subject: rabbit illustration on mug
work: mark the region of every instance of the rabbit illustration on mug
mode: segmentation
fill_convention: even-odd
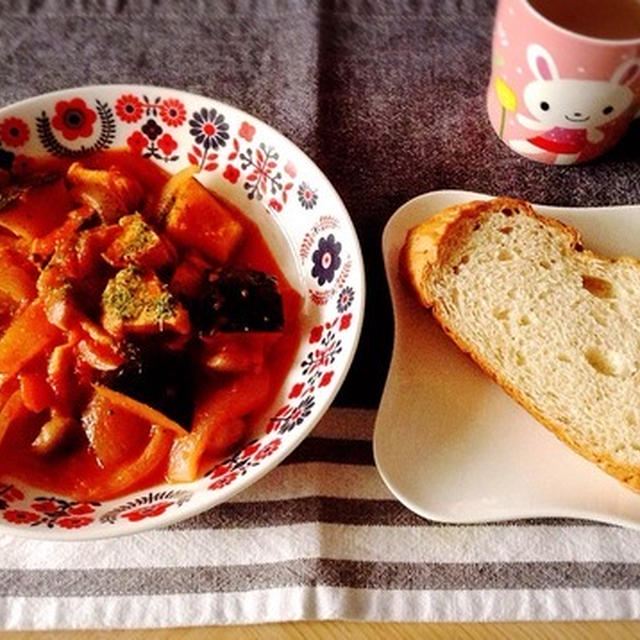
[[[538,134],[526,139],[511,140],[509,144],[517,152],[526,155],[533,155],[548,152],[555,154],[555,164],[573,164],[589,143],[600,143],[606,134],[599,128],[614,120],[632,105],[634,95],[629,86],[640,74],[640,58],[631,58],[621,63],[608,81],[591,80],[576,78],[561,78],[553,58],[545,48],[537,44],[530,44],[527,50],[527,60],[535,80],[526,85],[523,95],[524,102],[534,119],[519,113],[515,116],[519,123]]]

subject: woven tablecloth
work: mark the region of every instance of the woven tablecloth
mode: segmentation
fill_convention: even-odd
[[[375,411],[385,379],[392,342],[392,318],[379,247],[382,228],[394,210],[411,197],[434,189],[457,188],[519,196],[541,203],[590,205],[640,202],[637,168],[640,128],[637,124],[609,156],[583,167],[547,167],[518,158],[499,142],[488,125],[484,105],[489,66],[493,3],[487,0],[197,0],[4,0],[0,6],[0,105],[55,89],[88,84],[133,82],[169,86],[211,96],[247,110],[282,131],[315,160],[342,196],[359,233],[367,270],[368,298],[362,341],[351,373],[333,409],[288,461],[233,501],[180,525],[128,538],[86,543],[48,543],[0,537],[0,628],[129,627],[187,625],[296,619],[463,620],[636,618],[640,613],[640,533],[578,521],[540,521],[468,526],[439,525],[418,518],[390,496],[373,466],[371,441]]]
[[[0,620],[5,628],[110,628],[176,626],[313,619],[479,621],[637,618],[640,613],[640,532],[580,521],[542,520],[470,526],[441,525],[419,518],[396,501],[384,486],[373,464],[370,438],[375,414],[373,410],[333,409],[287,461],[235,499],[190,520],[168,528],[119,539],[73,543],[48,543],[0,536]]]

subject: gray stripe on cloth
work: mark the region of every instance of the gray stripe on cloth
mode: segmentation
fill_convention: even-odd
[[[170,530],[189,530],[272,527],[315,522],[330,524],[359,525],[364,526],[429,527],[438,526],[445,527],[452,526],[419,517],[396,500],[380,500],[311,496],[307,497],[279,500],[244,502],[227,502],[188,520],[169,526]],[[504,527],[555,526],[585,526],[586,520],[556,519],[532,519],[491,523],[482,526]],[[590,526],[606,527],[611,525],[589,522]],[[472,524],[457,526],[472,527],[478,525]]]
[[[640,589],[640,564],[608,563],[536,562],[528,563],[394,563],[324,559],[301,559],[287,562],[213,567],[209,566],[174,568],[65,570],[47,571],[0,570],[0,596],[27,597],[83,597],[248,591],[296,586],[330,586],[360,589],[397,590],[578,589]]]

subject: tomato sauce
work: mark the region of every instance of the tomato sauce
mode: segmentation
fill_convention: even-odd
[[[11,424],[0,446],[0,475],[16,478],[38,488],[81,499],[101,499],[99,487],[110,475],[100,465],[82,432],[76,432],[63,448],[44,456],[35,452],[32,446],[43,420],[40,415],[26,412]],[[282,385],[299,344],[301,335],[300,318],[302,300],[297,291],[290,285],[261,235],[258,227],[235,208],[225,201],[225,206],[241,224],[243,231],[242,244],[227,263],[233,267],[256,269],[276,276],[283,307],[284,325],[266,354],[265,365],[270,377],[268,398],[248,417],[249,429],[253,418],[271,404]],[[81,159],[84,166],[97,169],[108,169],[114,166],[135,177],[142,186],[148,201],[156,202],[162,188],[169,178],[169,174],[150,161],[125,151],[108,151],[96,153]],[[165,481],[166,464],[158,467],[135,484],[127,487],[124,493]],[[212,456],[205,454],[201,459],[200,473],[215,461]],[[143,439],[138,445],[137,455],[142,453],[145,443]],[[58,162],[57,167],[67,168]]]

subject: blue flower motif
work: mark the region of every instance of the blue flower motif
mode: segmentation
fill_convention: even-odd
[[[326,282],[332,282],[336,271],[340,267],[341,263],[340,253],[342,248],[341,243],[336,241],[334,235],[330,234],[327,238],[319,238],[318,247],[313,253],[312,258],[314,265],[311,272],[312,276],[316,278],[321,287]]]
[[[156,139],[163,131],[163,130],[154,119],[149,119],[145,125],[141,127],[141,131],[152,141]]]
[[[299,187],[297,193],[299,201],[303,208],[309,210],[313,208],[316,204],[318,200],[318,196],[317,191],[313,190],[306,182],[302,182]]]
[[[204,107],[199,111],[193,112],[192,117],[189,121],[190,130],[190,134],[195,137],[196,144],[203,146],[205,150],[209,150],[210,148],[217,149],[221,146],[225,146],[230,136],[228,132],[229,126],[223,115],[213,108],[208,110]]]
[[[354,300],[355,294],[353,287],[347,286],[342,289],[339,294],[337,301],[337,310],[339,313],[343,313],[348,310]]]

